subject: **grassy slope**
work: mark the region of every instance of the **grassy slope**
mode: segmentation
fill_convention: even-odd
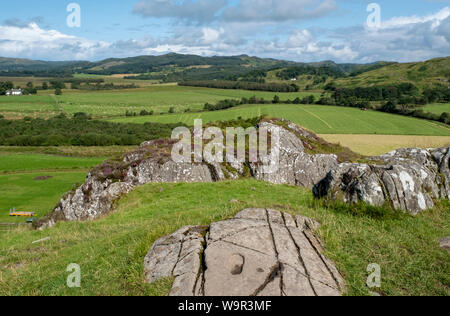
[[[70,190],[77,183],[83,182],[86,176],[87,171],[92,167],[102,162],[105,158],[77,158],[46,155],[30,153],[22,154],[0,152],[0,222],[8,222],[23,223],[25,219],[21,218],[9,217],[9,210],[14,207],[20,211],[35,212],[39,218],[49,212],[56,204],[64,193]],[[51,176],[52,178],[45,180],[38,181],[34,178],[43,176]]]
[[[143,259],[153,242],[158,238],[186,225],[206,224],[231,217],[237,212],[248,207],[269,207],[292,213],[305,215],[319,220],[322,224],[319,234],[325,244],[328,256],[335,261],[348,282],[350,295],[368,295],[369,291],[365,284],[367,277],[366,267],[371,263],[379,263],[382,269],[382,295],[449,295],[449,268],[450,252],[438,249],[438,239],[450,234],[450,211],[432,211],[414,218],[407,216],[382,220],[314,206],[310,192],[295,187],[279,186],[249,180],[208,184],[150,184],[139,188],[120,201],[116,212],[100,220],[83,223],[60,223],[55,228],[41,232],[20,229],[3,235],[0,239],[0,295],[166,295],[170,287],[170,280],[165,280],[154,285],[143,285]],[[66,287],[67,267],[71,262],[81,265],[82,285],[80,289],[70,289]],[[32,241],[50,236],[49,242],[32,245]],[[240,200],[237,204],[230,204],[231,199]]]
[[[419,135],[442,136],[450,136],[450,128],[444,126],[438,123],[403,116],[371,111],[364,112],[355,108],[324,106],[286,105],[281,104],[277,105],[243,106],[229,110],[212,112],[192,113],[143,117],[114,119],[115,122],[132,122],[136,123],[155,122],[165,123],[182,122],[192,126],[194,119],[201,118],[205,122],[221,120],[225,121],[235,119],[239,117],[246,118],[256,117],[265,114],[273,117],[284,118],[288,119],[317,133],[324,134],[371,134],[394,135]]]
[[[446,112],[450,114],[450,103],[441,103],[437,104],[431,104],[424,107],[423,110],[426,112],[430,112],[435,114],[440,115],[444,112]]]
[[[396,84],[404,82],[410,82],[422,89],[427,87],[431,87],[434,83],[446,84],[439,79],[449,79],[450,57],[433,59],[425,62],[415,63],[409,63],[395,64],[361,74],[355,77],[350,77],[336,80],[336,85],[340,87],[353,87],[360,86],[383,85]]]

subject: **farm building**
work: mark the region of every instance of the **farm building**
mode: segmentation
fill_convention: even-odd
[[[21,96],[23,94],[23,90],[21,89],[14,89],[10,90],[7,90],[6,92],[6,96]]]

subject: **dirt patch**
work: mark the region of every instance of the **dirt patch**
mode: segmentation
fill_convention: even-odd
[[[43,181],[53,178],[52,176],[38,176],[40,177],[35,177],[34,180],[37,181]]]

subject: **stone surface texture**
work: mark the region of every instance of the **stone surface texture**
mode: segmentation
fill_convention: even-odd
[[[313,220],[300,216],[294,217],[286,213],[268,209],[246,209],[230,220],[213,223],[208,227],[185,227],[172,234],[156,241],[145,258],[144,264],[147,283],[152,283],[162,278],[171,277],[175,278],[170,295],[175,296],[339,296],[345,291],[345,283],[334,264],[324,255],[320,241],[315,237],[314,232],[320,225]]]

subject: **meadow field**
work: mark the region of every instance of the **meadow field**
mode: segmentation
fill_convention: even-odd
[[[241,118],[251,118],[263,115],[287,119],[320,134],[331,134],[406,135],[450,136],[450,127],[434,122],[408,117],[373,111],[362,111],[356,108],[338,107],[334,106],[300,105],[278,104],[274,105],[246,105],[227,110],[210,112],[192,113],[179,113],[154,116],[123,118],[112,119],[111,121],[116,122],[143,123],[147,122],[170,123],[181,122],[192,126],[195,119],[201,119],[205,122],[226,121]]]
[[[168,113],[170,108],[174,108],[175,112],[183,113],[187,110],[196,111],[202,111],[205,103],[214,103],[226,99],[236,99],[256,97],[271,100],[276,94],[283,100],[292,99],[313,95],[318,99],[321,94],[314,92],[280,93],[239,90],[229,90],[179,86],[174,84],[154,85],[136,89],[124,90],[91,91],[75,90],[63,90],[63,95],[55,96],[52,90],[39,91],[38,95],[30,96],[12,97],[0,96],[0,114],[8,118],[21,118],[25,116],[36,117],[50,117],[60,113],[73,114],[81,111],[91,115],[95,118],[104,118],[125,116],[126,111],[139,113],[143,110],[152,111],[156,114]]]
[[[21,218],[9,217],[9,210],[15,207],[17,211],[35,212],[37,217],[41,217],[50,211],[57,203],[63,194],[72,189],[75,185],[83,182],[89,169],[94,166],[102,162],[106,158],[100,157],[92,158],[68,157],[30,153],[23,153],[5,152],[0,149],[0,223],[23,223],[25,219]]]
[[[400,148],[431,148],[450,147],[450,136],[422,136],[400,135],[373,135],[329,134],[319,134],[319,136],[331,143],[339,144],[349,148],[353,151],[362,155],[371,156],[375,156],[387,153]]]
[[[382,287],[376,291],[381,295],[391,296],[402,295],[449,295],[449,268],[450,252],[438,248],[438,238],[450,235],[448,203],[432,211],[426,212],[415,217],[400,214],[377,217],[353,213],[343,208],[327,208],[314,201],[310,191],[296,187],[269,184],[252,180],[237,181],[202,184],[149,184],[138,188],[119,201],[115,212],[98,220],[89,222],[63,222],[46,231],[34,231],[21,227],[0,236],[0,295],[144,295],[168,295],[172,284],[172,279],[164,279],[152,285],[145,284],[143,269],[144,257],[155,240],[187,225],[208,225],[213,222],[231,218],[238,212],[246,208],[255,207],[271,208],[290,213],[307,216],[318,220],[322,225],[318,233],[325,247],[327,256],[334,261],[346,280],[348,286],[347,295],[370,295],[370,290],[366,285],[368,265],[375,262],[381,266],[383,275]],[[80,265],[82,273],[82,287],[73,289],[66,286],[67,266],[74,262]],[[44,243],[32,244],[32,242],[44,238],[51,238]]]
[[[430,112],[434,114],[440,115],[444,112],[450,113],[450,103],[436,103],[438,104],[433,104],[427,105],[422,109],[426,112]]]

